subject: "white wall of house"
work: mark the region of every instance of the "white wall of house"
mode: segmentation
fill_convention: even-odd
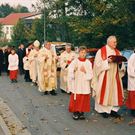
[[[11,39],[13,33],[13,29],[14,25],[3,25],[3,26],[2,30],[4,35],[3,34],[3,38],[8,39],[6,40],[11,41],[12,37]]]
[[[3,39],[7,39],[5,40],[11,41],[12,38],[13,30],[14,25],[3,25],[2,27],[3,27],[2,29],[3,33]],[[36,15],[24,18],[24,20],[28,20],[41,19],[42,15],[43,14],[38,14]]]

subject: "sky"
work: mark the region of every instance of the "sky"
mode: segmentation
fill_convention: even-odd
[[[32,9],[31,5],[36,3],[37,0],[0,0],[0,5],[3,4],[7,3],[12,6],[15,6],[19,4],[25,6],[29,8],[30,11]]]

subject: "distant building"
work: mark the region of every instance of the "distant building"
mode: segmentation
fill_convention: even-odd
[[[41,19],[42,15],[43,14],[40,13],[36,14],[29,16],[21,18],[25,23],[27,25],[31,27],[33,20],[37,19]]]
[[[41,13],[12,13],[10,14],[4,18],[0,18],[0,24],[2,24],[3,37],[2,38],[5,42],[5,40],[7,41],[11,41],[13,31],[13,27],[17,24],[20,19],[22,19],[29,25],[31,25],[32,21],[33,20],[37,18],[40,19],[42,15]]]

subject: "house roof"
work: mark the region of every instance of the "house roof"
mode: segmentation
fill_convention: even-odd
[[[37,15],[41,15],[43,13],[34,13],[36,14],[31,14],[33,15],[23,17],[23,19],[28,19],[26,18],[32,17]]]
[[[4,25],[16,25],[19,19],[26,17],[28,17],[36,14],[34,13],[12,13],[10,14],[4,18],[2,18],[0,19],[0,23],[2,23]]]
[[[0,22],[1,24],[4,18],[0,18]]]

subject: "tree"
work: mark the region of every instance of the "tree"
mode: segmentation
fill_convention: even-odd
[[[24,20],[20,20],[14,28],[12,38],[12,42],[13,42],[15,46],[19,46],[21,43],[26,44],[28,42],[26,33],[27,27],[26,27],[24,22],[22,21]]]
[[[14,12],[14,8],[9,5],[10,4],[4,4],[6,5],[2,4],[0,7],[0,17],[4,17],[8,15],[13,12]]]
[[[28,8],[24,6],[18,5],[14,10],[14,12],[21,13],[25,13],[29,12]]]
[[[51,30],[55,29],[54,33],[53,34],[55,33],[56,37],[55,39],[57,39],[57,35],[63,41],[75,43],[73,44],[78,45],[84,44],[88,46],[89,47],[100,47],[104,44],[106,43],[106,38],[111,35],[115,35],[118,37],[119,47],[121,49],[128,47],[133,47],[134,46],[135,38],[135,12],[134,8],[135,2],[134,0],[101,0],[59,0],[49,0],[51,1],[45,0],[39,0],[37,4],[37,7],[40,11],[44,10],[48,12],[47,21],[46,19],[47,26],[51,23]],[[44,6],[38,6],[38,4],[42,5],[46,4],[44,9]],[[48,39],[52,39],[49,37],[52,35],[49,35]],[[47,33],[49,29],[47,27],[47,31]]]
[[[12,7],[8,4],[2,4],[0,7],[0,18],[4,18],[5,17],[11,13],[20,13],[29,12],[28,8],[24,6],[18,5],[19,6],[12,8],[14,7]]]
[[[43,28],[43,24],[41,19],[35,19],[32,23],[32,25],[29,29],[27,26],[26,34],[27,36],[26,37],[28,41],[40,40],[38,41],[43,42],[44,35],[43,31],[44,33]]]

